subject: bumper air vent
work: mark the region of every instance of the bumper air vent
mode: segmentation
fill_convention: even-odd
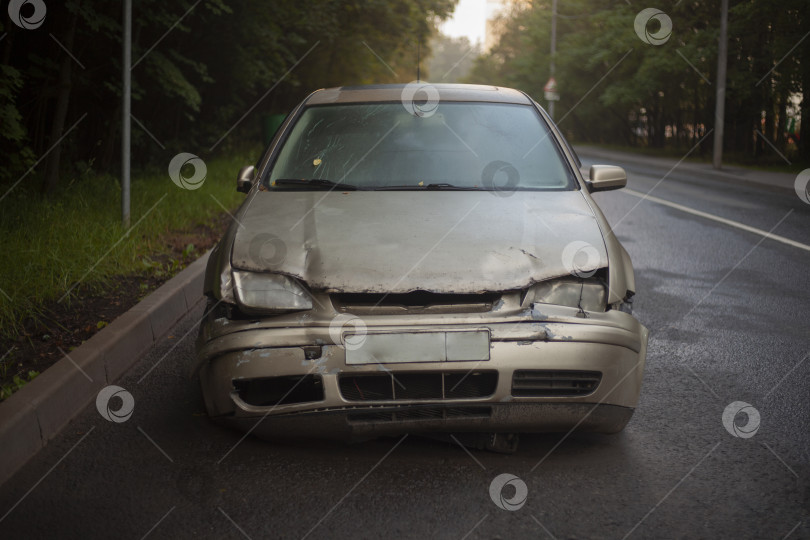
[[[593,393],[601,381],[602,373],[594,371],[530,370],[518,370],[514,372],[512,384],[512,395],[516,397],[560,397],[583,396]]]

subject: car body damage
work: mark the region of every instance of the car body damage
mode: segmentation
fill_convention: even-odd
[[[447,293],[468,293],[517,289],[551,278],[568,274],[559,248],[579,239],[593,245],[598,252],[584,272],[608,266],[607,253],[596,218],[579,191],[543,193],[534,192],[518,197],[493,197],[489,192],[403,192],[396,195],[384,191],[334,192],[326,194],[321,192],[255,193],[237,218],[243,227],[237,227],[232,255],[232,268],[249,271],[284,273],[306,282],[311,288],[340,292],[401,293],[419,290]],[[286,256],[274,260],[272,242],[285,246]],[[465,280],[458,280],[458,268],[465,268]],[[436,231],[446,231],[442,237],[436,237]]]
[[[403,85],[317,91],[292,113],[248,181],[249,193],[227,233],[208,259],[205,289],[209,302],[198,340],[198,367],[208,412],[215,420],[265,436],[318,436],[362,438],[401,433],[508,433],[566,431],[573,428],[604,432],[619,432],[631,418],[641,391],[648,331],[630,312],[635,286],[631,261],[588,192],[622,186],[623,171],[605,167],[583,178],[574,155],[542,110],[521,92],[491,87],[437,86],[443,103],[516,105],[528,110],[548,132],[544,159],[559,159],[558,177],[508,191],[483,188],[479,179],[425,185],[415,177],[412,185],[382,185],[348,173],[334,182],[279,178],[286,145],[294,147],[295,166],[321,167],[334,148],[308,154],[309,139],[295,147],[296,122],[305,123],[308,109],[336,104],[388,104],[401,98]],[[400,140],[391,137],[377,151],[392,160],[415,147],[406,127]],[[470,116],[470,109],[454,118],[450,105],[444,123]],[[455,146],[441,155],[454,159],[461,153]],[[306,129],[304,136],[316,140],[319,128]],[[366,108],[366,117],[390,109]],[[430,161],[437,144],[434,140],[424,159]]]

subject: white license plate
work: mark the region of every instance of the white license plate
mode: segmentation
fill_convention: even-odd
[[[452,362],[457,361],[488,361],[490,356],[490,339],[489,332],[485,330],[468,331],[393,333],[370,333],[366,335],[349,334],[344,337],[347,343],[346,354],[346,364],[351,365],[398,363]]]

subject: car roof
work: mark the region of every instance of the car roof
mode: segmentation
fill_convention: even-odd
[[[357,86],[347,86],[317,90],[306,101],[306,105],[316,105],[341,103],[393,102],[412,99],[420,89],[427,94],[428,98],[436,99],[433,88],[438,94],[438,98],[442,101],[467,102],[484,102],[507,103],[528,105],[532,103],[531,99],[524,93],[513,89],[493,86],[460,84],[435,84],[424,81],[418,83],[400,84],[388,84]]]

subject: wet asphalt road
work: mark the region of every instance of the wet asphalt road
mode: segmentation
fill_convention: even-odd
[[[362,538],[810,538],[810,253],[617,191],[595,195],[633,259],[637,278],[635,313],[651,331],[643,393],[634,418],[621,435],[524,436],[516,455],[498,455],[411,436],[350,445],[330,442],[266,443],[213,425],[206,419],[198,383],[186,375],[193,358],[194,323],[202,310],[189,315],[154,353],[143,360],[119,384],[134,394],[135,412],[127,423],[105,422],[92,405],[0,490],[0,538],[30,538]],[[678,175],[677,169],[655,188],[655,196],[767,230],[810,245],[810,207],[792,195]],[[489,497],[490,482],[501,473],[512,473],[527,483],[528,497],[520,511],[500,510]],[[725,407],[735,401],[746,401],[759,411],[762,423],[753,438],[734,438],[720,420]],[[664,172],[629,167],[631,189],[646,193]],[[140,383],[141,377],[159,361],[158,366]]]

